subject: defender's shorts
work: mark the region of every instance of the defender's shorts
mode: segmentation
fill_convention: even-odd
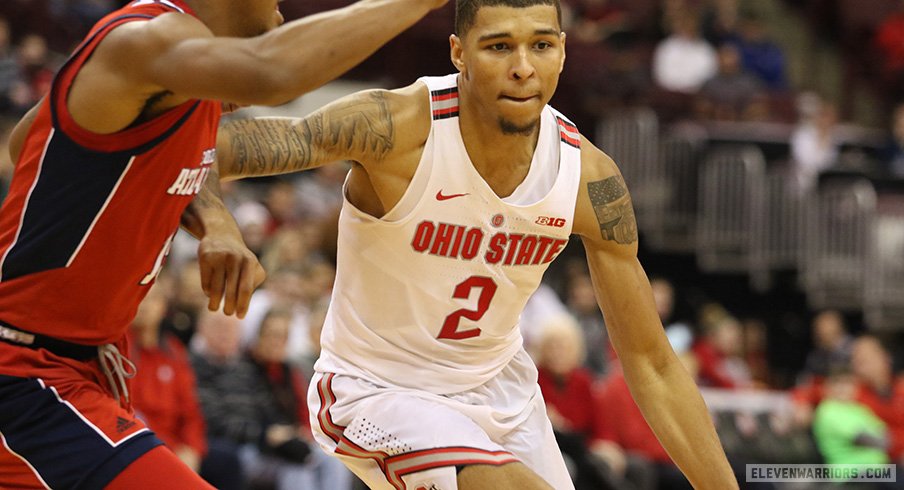
[[[493,380],[473,390],[444,396],[400,387],[382,386],[360,378],[330,373],[316,373],[310,385],[308,396],[312,428],[316,440],[327,453],[336,456],[373,490],[457,490],[456,467],[472,464],[500,465],[519,460],[558,490],[573,490],[573,485],[555,439],[536,380],[525,379],[523,372],[507,367]],[[512,392],[525,393],[529,388],[528,397],[510,396]]]
[[[83,362],[57,356],[46,351],[14,346],[0,342],[0,366],[4,372],[0,379],[0,488],[72,488],[99,489],[105,486],[130,463],[162,443],[131,411],[120,406],[104,387],[106,382],[95,361]]]

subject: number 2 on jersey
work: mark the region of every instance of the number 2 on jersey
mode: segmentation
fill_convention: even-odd
[[[473,310],[462,308],[453,312],[446,317],[442,329],[437,338],[444,339],[460,340],[478,336],[481,332],[480,328],[473,328],[465,330],[458,330],[462,317],[475,322],[480,320],[488,309],[497,289],[497,285],[491,278],[482,276],[472,276],[456,286],[452,298],[461,299],[467,299],[470,295],[473,288],[481,288],[477,304],[477,308]]]

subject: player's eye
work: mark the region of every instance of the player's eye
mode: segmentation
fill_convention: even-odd
[[[507,49],[508,48],[507,44],[503,43],[497,43],[490,45],[489,48],[494,51],[503,51]]]

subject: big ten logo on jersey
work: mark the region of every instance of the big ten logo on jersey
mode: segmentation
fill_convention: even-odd
[[[559,228],[565,227],[566,221],[564,218],[560,218],[544,216],[539,216],[535,222],[536,224],[541,225]]]
[[[416,252],[438,256],[469,261],[481,256],[486,263],[513,266],[546,264],[552,261],[562,250],[567,243],[567,239],[531,234],[498,232],[490,234],[479,227],[468,227],[461,225],[424,221],[418,224],[410,245]]]
[[[198,194],[210,171],[210,167],[216,160],[216,149],[208,149],[203,152],[200,167],[192,168],[183,168],[178,176],[171,186],[167,189],[167,194],[172,195],[194,195]]]

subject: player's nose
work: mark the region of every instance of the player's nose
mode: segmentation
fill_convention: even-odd
[[[510,71],[510,76],[516,80],[521,80],[530,78],[535,72],[535,68],[532,64],[528,50],[521,48],[516,51]]]

